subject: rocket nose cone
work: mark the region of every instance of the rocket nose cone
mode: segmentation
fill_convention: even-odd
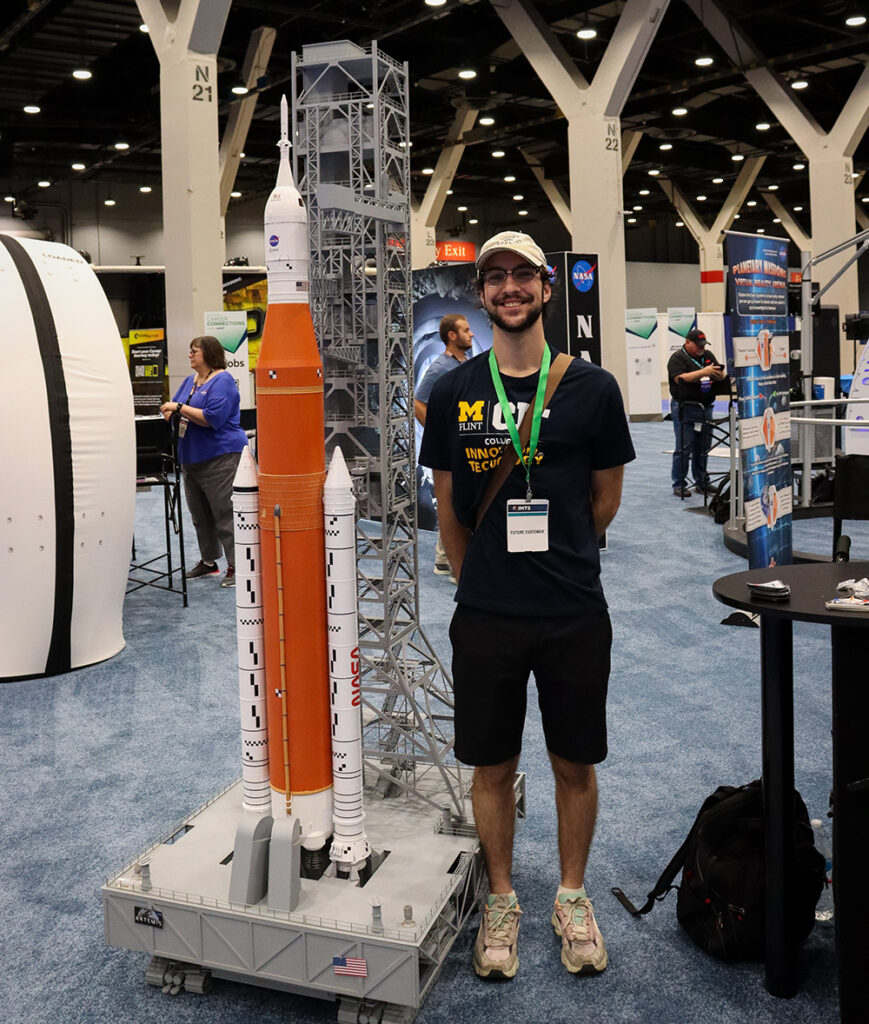
[[[256,488],[258,485],[258,475],[256,463],[251,453],[249,446],[245,446],[241,454],[236,474],[233,481],[233,488]]]
[[[331,459],[325,483],[325,487],[331,489],[338,489],[345,490],[352,487],[352,481],[340,446],[336,446]]]

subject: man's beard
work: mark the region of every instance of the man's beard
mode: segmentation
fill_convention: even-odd
[[[526,314],[521,320],[514,322],[506,322],[498,311],[498,307],[493,304],[491,308],[486,309],[491,321],[504,331],[508,333],[520,333],[528,329],[540,319],[543,311],[543,301],[536,302],[526,308]]]

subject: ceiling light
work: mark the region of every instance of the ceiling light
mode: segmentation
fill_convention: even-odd
[[[434,175],[434,168],[430,167],[424,167],[421,173],[424,175]]]
[[[446,192],[447,197],[448,196],[453,195],[453,191],[452,189],[448,189]]]
[[[702,56],[696,58],[694,62],[696,66],[702,67],[706,67],[712,65],[714,61],[712,57],[708,56]]]
[[[765,233],[765,229],[761,228],[757,228],[757,233],[763,234]]]
[[[16,198],[12,195],[7,195],[5,196],[4,197],[4,201],[7,202],[14,202]]]
[[[855,14],[846,18],[845,23],[848,27],[860,27],[866,23],[866,17],[860,14]]]
[[[737,162],[744,161],[745,158],[743,154],[737,153],[731,156],[731,161]]]
[[[236,85],[232,86],[231,91],[234,95],[238,95],[240,96],[245,95],[249,92],[249,88],[245,85],[240,83]]]
[[[735,214],[734,216],[734,220],[736,219],[740,219],[740,215],[739,214]]]
[[[688,112],[687,108],[683,107],[677,107],[672,110],[672,114],[678,117],[686,115]]]
[[[116,206],[116,201],[111,197],[107,197],[104,201],[104,205],[111,207]]]
[[[516,194],[512,197],[514,201],[521,201],[525,198],[523,194]]]
[[[722,177],[717,177],[712,179],[712,183],[718,185],[718,184],[722,184],[724,180]]]
[[[514,175],[507,175],[503,178],[504,182],[509,183],[515,182],[516,178]]]
[[[467,212],[468,208],[466,205],[461,205],[456,208],[460,212]]]
[[[518,215],[521,216],[527,216],[528,214],[528,210],[527,210],[522,209],[518,211]]]
[[[505,155],[505,151],[501,150],[496,150],[491,152],[492,158],[503,158]]]
[[[446,0],[425,0],[426,5],[432,7],[440,7],[445,5]]]
[[[802,212],[803,208],[802,206],[794,206],[793,208],[795,212]]]
[[[639,195],[642,196],[646,196],[650,194],[650,191],[647,189],[643,189],[639,190]]]
[[[144,33],[149,33],[149,29],[147,25],[148,24],[143,23],[139,25],[139,30]]]
[[[72,72],[73,77],[78,80],[84,81],[88,80],[92,78],[92,72],[86,69],[77,69]]]
[[[701,194],[696,196],[696,200],[701,202],[706,200],[707,196],[705,194]]]
[[[780,187],[776,184],[772,184],[768,186],[768,190],[771,191],[777,191]]]
[[[632,207],[633,211],[642,211],[643,207],[642,205],[635,205]]]
[[[780,224],[781,222],[780,218],[774,218],[773,223],[776,224]]]
[[[46,188],[51,186],[51,181],[44,179],[40,179],[37,183],[40,188]]]
[[[84,170],[86,165],[81,162],[76,162],[71,165],[71,169],[75,171],[80,171]]]
[[[865,196],[861,198],[861,202],[865,203],[869,201],[869,196]],[[794,207],[795,210],[800,210],[803,208],[801,207]]]
[[[804,170],[806,165],[803,163],[796,163],[792,166],[794,171],[799,171]]]
[[[668,143],[663,143],[659,146],[659,150],[664,151],[668,151],[673,148],[672,144]]]
[[[638,220],[634,217],[630,217],[627,221],[628,224],[636,224]]]
[[[37,105],[33,104],[28,104],[23,107],[23,112],[33,115],[41,113],[41,108]]]
[[[808,88],[808,82],[803,79],[797,79],[791,82],[791,88],[795,90],[802,90]]]
[[[684,227],[684,222],[682,221],[676,221],[674,225],[678,228]]]
[[[761,131],[765,131],[770,129],[770,124],[766,122],[760,122],[755,125],[756,130]]]
[[[233,198],[239,198],[242,196],[242,192],[235,190],[237,191],[231,191],[230,196]]]
[[[468,68],[458,71],[458,77],[464,80],[469,80],[473,79],[477,76],[477,72],[475,70]]]
[[[467,222],[471,225],[477,224],[478,223],[478,219],[476,218],[472,218]]]
[[[578,38],[586,40],[595,38],[598,34],[594,28],[587,27],[577,31],[577,36]]]
[[[244,152],[240,152],[239,154],[239,158],[242,159],[243,159],[246,157],[246,153]]]
[[[119,151],[124,151],[130,148],[130,144],[124,141],[119,141],[114,144],[114,148]]]
[[[750,207],[755,207],[757,204],[757,202],[753,200],[749,200],[746,205]]]
[[[152,192],[152,187],[150,186],[144,185],[139,187],[140,193],[147,194]]]
[[[479,119],[479,124],[483,126],[490,126],[495,123],[495,119],[490,116],[484,116]]]
[[[657,176],[660,174],[660,170],[655,168],[653,168],[648,171],[649,176]]]

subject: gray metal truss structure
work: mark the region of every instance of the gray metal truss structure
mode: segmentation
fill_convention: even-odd
[[[355,481],[359,501],[358,538],[360,649],[362,662],[363,750],[367,780],[382,797],[407,790],[461,818],[465,816],[462,773],[452,754],[452,682],[419,626],[415,448],[414,441],[409,213],[409,117],[407,68],[379,50],[375,41],[367,50],[347,41],[306,47],[293,57],[292,89],[294,174],[309,215],[312,312],[326,375],[326,458],[339,443]],[[430,785],[432,772],[441,776],[443,798],[432,799]]]

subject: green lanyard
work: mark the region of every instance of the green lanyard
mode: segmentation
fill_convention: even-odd
[[[543,354],[532,414],[531,429],[527,461],[524,455],[515,419],[511,410],[501,378],[493,348],[490,348],[489,363],[492,380],[513,446],[525,471],[527,486],[527,501],[531,500],[530,470],[537,448],[543,412],[543,402],[551,361],[551,354],[548,346],[544,346]]]

